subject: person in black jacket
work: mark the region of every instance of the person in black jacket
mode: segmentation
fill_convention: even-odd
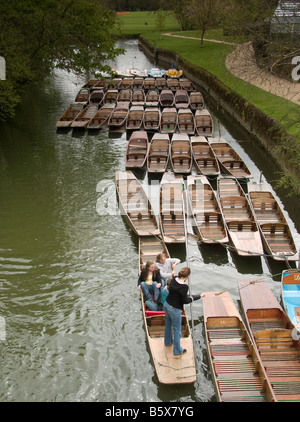
[[[188,280],[190,273],[190,269],[187,267],[183,267],[179,272],[177,277],[173,277],[169,286],[169,293],[162,309],[165,311],[165,339],[164,337],[165,346],[169,346],[173,344],[173,351],[174,355],[179,355],[186,352],[186,349],[182,349],[180,345],[181,331],[181,325],[183,305],[190,303],[194,300],[200,299],[200,294],[189,296],[188,293],[188,286],[184,283]],[[174,330],[174,340],[172,333],[172,326]]]
[[[145,266],[142,270],[139,277],[138,282],[138,288],[144,293],[145,297],[145,301],[149,300],[153,300],[156,302],[158,298],[160,293],[161,281],[161,277],[159,269],[156,266],[155,262],[151,261],[147,261]]]

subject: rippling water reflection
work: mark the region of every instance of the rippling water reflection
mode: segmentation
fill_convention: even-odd
[[[106,132],[96,134],[56,133],[55,123],[66,106],[73,101],[84,80],[58,71],[44,89],[30,91],[14,120],[0,127],[0,216],[1,245],[0,256],[1,315],[6,320],[6,341],[0,341],[2,380],[0,391],[0,401],[214,401],[214,391],[208,365],[203,329],[202,304],[198,300],[193,306],[198,378],[195,385],[174,387],[160,385],[157,380],[146,342],[139,297],[136,285],[138,266],[137,239],[127,226],[122,216],[110,210],[117,205],[114,184],[115,171],[124,169],[127,140],[125,134],[110,134]],[[189,244],[189,260],[192,271],[192,289],[194,293],[209,290],[228,290],[238,301],[237,280],[252,275],[265,278],[279,298],[279,283],[271,275],[281,272],[281,267],[260,259],[243,260],[219,246],[204,247],[191,240]],[[128,54],[120,59],[121,66],[147,68],[152,65],[138,49],[136,41],[125,41]],[[241,155],[246,156],[244,148],[234,140],[225,127],[221,125],[221,133],[233,142]],[[171,255],[180,257],[184,266],[186,257],[184,247],[171,247]],[[259,168],[248,158],[254,175],[259,175]],[[142,182],[148,186],[147,176]],[[155,198],[155,187],[151,193]],[[295,235],[299,238],[291,221]]]

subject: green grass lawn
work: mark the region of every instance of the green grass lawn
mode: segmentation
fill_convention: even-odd
[[[159,31],[157,20],[157,12],[149,11],[143,12],[130,12],[126,14],[122,15],[118,15],[118,18],[121,23],[121,35],[133,35],[135,36],[141,33],[146,33],[155,31]],[[163,32],[180,31],[180,27],[177,20],[172,12],[163,12],[165,17],[163,27]]]

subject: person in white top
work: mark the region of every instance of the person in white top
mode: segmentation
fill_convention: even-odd
[[[175,266],[180,263],[180,259],[176,258],[167,258],[165,254],[161,253],[157,255],[156,260],[156,265],[157,267],[160,271],[162,282],[162,286],[163,288],[166,284],[168,279],[173,277],[176,275],[175,270]]]

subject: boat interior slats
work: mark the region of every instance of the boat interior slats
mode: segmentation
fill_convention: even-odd
[[[264,387],[261,379],[256,370],[256,365],[249,351],[249,345],[246,341],[244,334],[246,330],[241,327],[237,318],[233,317],[221,318],[223,317],[216,318],[212,317],[207,319],[207,335],[209,342],[210,353],[218,387],[220,392],[221,400],[225,402],[229,401],[251,401],[255,402],[260,401],[267,401],[267,397],[264,393]]]

